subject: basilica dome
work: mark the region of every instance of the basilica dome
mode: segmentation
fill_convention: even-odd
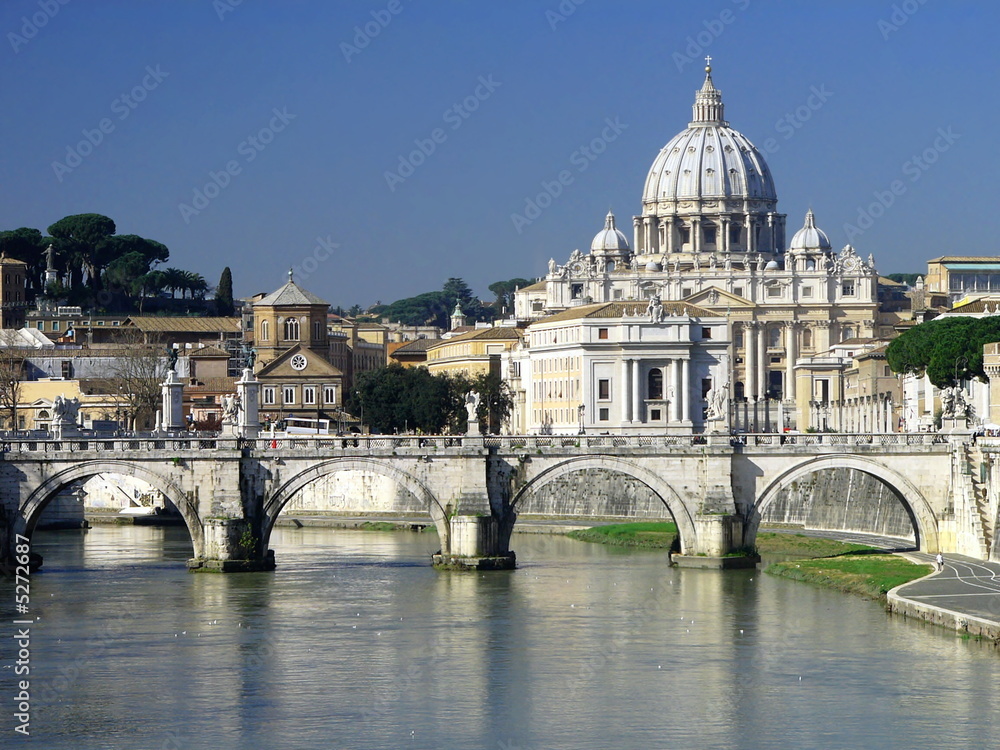
[[[789,246],[790,251],[823,250],[828,251],[833,248],[825,232],[816,226],[814,213],[811,209],[807,212],[804,226],[795,233]]]
[[[591,252],[601,254],[616,254],[627,253],[630,248],[626,236],[616,228],[614,215],[610,210],[606,217],[605,227],[595,235],[591,245]]]
[[[706,78],[702,89],[696,93],[693,119],[688,128],[669,141],[656,158],[648,174],[643,195],[643,203],[648,206],[663,201],[710,199],[733,199],[760,200],[777,203],[777,197],[771,173],[761,153],[745,136],[730,127],[725,120],[721,92],[714,87],[710,67],[706,67]]]

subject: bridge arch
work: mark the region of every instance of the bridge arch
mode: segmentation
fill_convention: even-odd
[[[114,474],[134,477],[142,480],[160,492],[177,508],[185,522],[196,556],[202,547],[203,535],[202,524],[195,506],[189,503],[186,493],[174,481],[142,463],[111,459],[102,459],[81,462],[46,477],[29,495],[21,506],[16,523],[23,528],[14,530],[20,533],[31,534],[43,510],[61,489],[77,481],[101,474]]]
[[[276,521],[282,510],[301,489],[316,480],[343,471],[367,472],[388,478],[403,487],[416,497],[420,504],[427,508],[437,529],[443,553],[450,550],[450,538],[446,512],[432,491],[416,477],[388,462],[366,457],[346,457],[321,461],[292,476],[277,488],[264,503],[264,522],[262,532],[263,545],[266,549]]]
[[[755,540],[764,511],[776,498],[782,490],[809,474],[826,469],[854,469],[879,479],[894,493],[909,513],[915,529],[917,548],[926,551],[937,551],[939,544],[939,534],[937,518],[930,504],[919,489],[902,474],[868,457],[839,454],[808,459],[776,475],[759,495],[753,506],[745,534],[746,543],[750,544]]]
[[[517,490],[511,500],[511,507],[516,512],[518,503],[528,494],[551,482],[570,474],[590,469],[603,470],[624,474],[640,482],[658,497],[673,517],[679,531],[682,553],[687,554],[689,550],[696,549],[698,544],[696,527],[688,506],[674,488],[659,475],[635,463],[620,457],[605,455],[594,455],[567,459],[542,471]]]

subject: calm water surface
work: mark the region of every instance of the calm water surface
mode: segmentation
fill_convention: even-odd
[[[115,528],[37,534],[34,547],[45,556],[45,567],[32,579],[32,690],[34,703],[30,741],[12,733],[11,617],[4,616],[1,747],[34,747],[48,750],[202,748],[571,750],[650,750],[665,748],[1000,748],[1000,652],[932,628],[888,617],[877,604],[752,572],[679,571],[666,567],[662,553],[617,550],[555,537],[515,535],[520,568],[512,573],[438,574],[427,563],[438,542],[433,534],[360,532],[316,529],[277,530],[272,539],[280,569],[270,574],[190,575],[183,564],[190,551],[183,529]],[[12,583],[4,581],[0,612],[11,613]]]

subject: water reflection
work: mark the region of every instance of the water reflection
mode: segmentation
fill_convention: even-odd
[[[33,630],[34,684],[49,704],[35,706],[33,746],[50,748],[159,748],[172,741],[190,748],[537,748],[774,747],[989,747],[1000,741],[1000,729],[994,727],[1000,659],[992,647],[961,641],[946,632],[889,617],[875,604],[753,572],[723,572],[669,569],[662,551],[628,551],[531,534],[513,537],[521,565],[516,572],[441,574],[428,567],[437,535],[280,528],[272,538],[280,567],[271,573],[232,575],[189,574],[182,564],[191,551],[183,529],[95,528],[86,534],[39,534],[36,544],[47,562],[32,584],[33,610],[42,618]],[[9,700],[7,671],[0,689]]]

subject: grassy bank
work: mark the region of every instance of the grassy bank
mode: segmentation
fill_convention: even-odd
[[[770,574],[818,584],[845,592],[885,601],[887,592],[896,586],[924,576],[931,572],[933,566],[912,563],[898,556],[873,552],[849,552],[830,557],[781,562],[769,565],[764,571]]]
[[[868,546],[788,533],[762,532],[757,535],[757,551],[763,555],[791,555],[801,559],[774,563],[766,567],[765,572],[778,576],[815,583],[838,590],[884,601],[886,593],[893,587],[928,574],[932,566],[915,564],[897,556],[883,553]],[[625,547],[668,549],[677,544],[678,535],[675,524],[668,522],[639,522],[602,526],[571,532],[568,536],[578,540]]]

